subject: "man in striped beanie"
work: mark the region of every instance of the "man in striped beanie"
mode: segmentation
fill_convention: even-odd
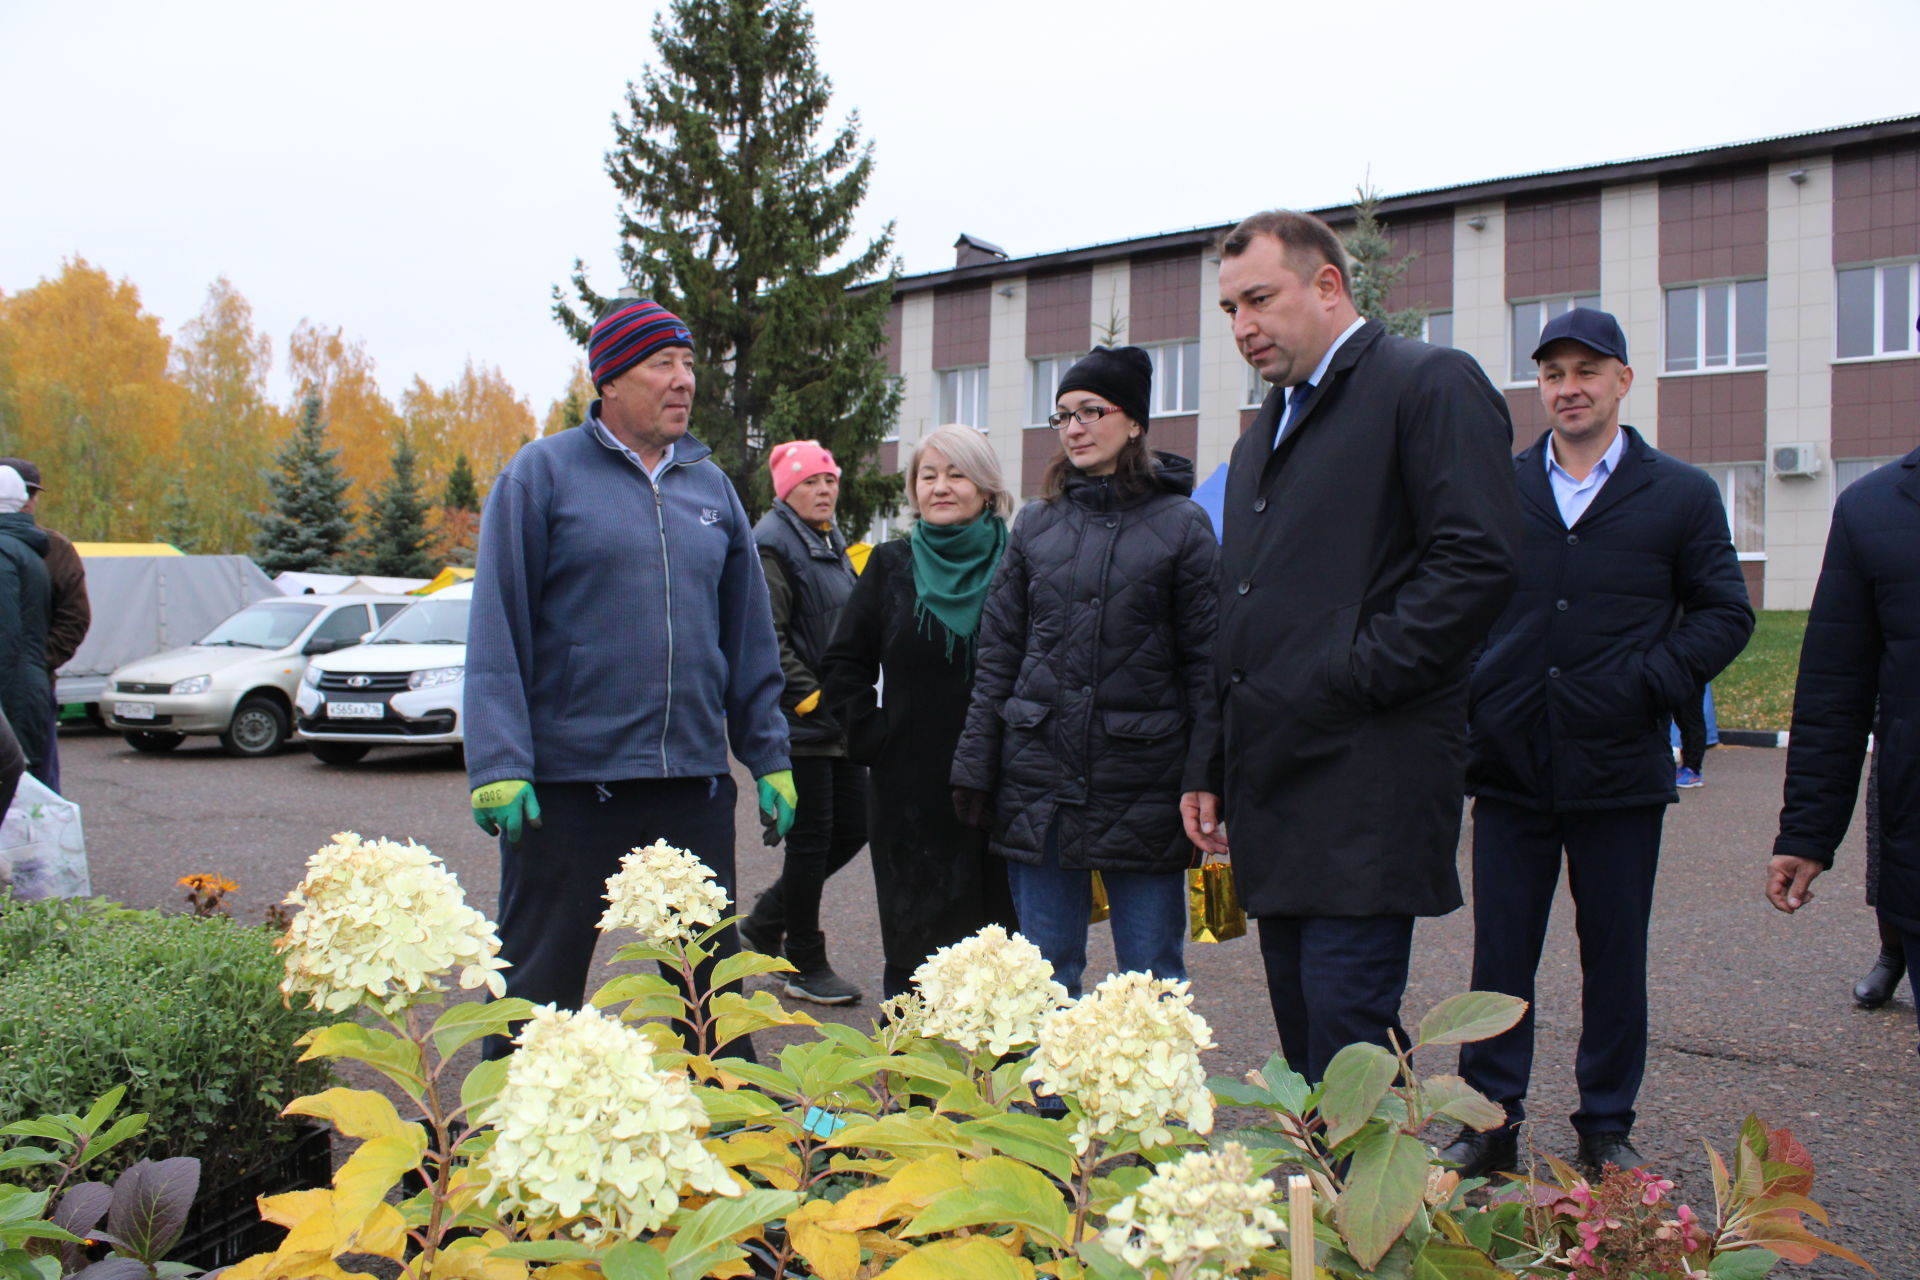
[[[757,779],[761,806],[784,837],[796,807],[780,698],[785,685],[765,582],[747,516],[730,480],[688,430],[695,385],[691,333],[678,317],[651,300],[620,300],[593,326],[587,350],[597,398],[580,426],[532,441],[513,458],[493,488],[484,511],[470,619],[464,708],[467,761],[475,822],[500,838],[501,882],[498,923],[511,995],[574,1009],[581,1004],[608,881],[628,851],[660,840],[695,853],[734,899],[734,791],[727,745]],[[510,1046],[495,1036],[485,1050],[497,1057]],[[719,942],[724,955],[736,948],[731,928]],[[751,1056],[751,1045],[737,1041],[727,1052]]]

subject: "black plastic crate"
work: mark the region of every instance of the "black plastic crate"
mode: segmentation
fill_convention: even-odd
[[[321,1126],[301,1126],[295,1138],[275,1160],[220,1187],[201,1190],[188,1217],[182,1238],[172,1252],[172,1259],[206,1270],[229,1266],[249,1256],[274,1250],[285,1237],[285,1228],[262,1220],[257,1204],[258,1197],[329,1185],[332,1173],[331,1129]]]

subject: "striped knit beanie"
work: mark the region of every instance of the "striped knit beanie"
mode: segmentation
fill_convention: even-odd
[[[598,319],[590,332],[588,356],[593,384],[597,392],[607,383],[657,350],[669,346],[692,347],[691,332],[679,318],[651,300],[636,299],[622,302]]]

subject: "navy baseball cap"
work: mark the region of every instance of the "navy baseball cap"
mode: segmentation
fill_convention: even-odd
[[[1591,308],[1575,307],[1550,320],[1541,331],[1539,342],[1530,358],[1537,362],[1549,346],[1558,341],[1571,340],[1578,342],[1605,356],[1616,358],[1624,364],[1629,363],[1625,336],[1615,317],[1611,313]]]

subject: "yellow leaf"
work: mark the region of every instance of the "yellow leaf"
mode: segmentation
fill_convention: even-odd
[[[335,1175],[334,1213],[344,1222],[355,1223],[366,1218],[385,1198],[405,1173],[419,1166],[426,1148],[426,1137],[419,1125],[408,1125],[412,1133],[374,1138],[356,1149]]]
[[[951,1153],[941,1153],[908,1164],[887,1181],[853,1191],[832,1206],[832,1213],[822,1220],[822,1225],[836,1230],[849,1231],[876,1226],[880,1223],[908,1216],[927,1206],[943,1192],[966,1185],[959,1157]]]
[[[883,1274],[894,1280],[1034,1280],[1034,1266],[1025,1259],[1014,1257],[988,1238],[975,1236],[962,1239],[943,1239],[915,1250],[898,1261]]]
[[[493,1246],[482,1239],[466,1238],[452,1241],[436,1254],[432,1268],[427,1274],[433,1280],[525,1280],[528,1274],[527,1264],[511,1259],[495,1259],[490,1256]]]
[[[821,1280],[858,1280],[861,1252],[859,1240],[856,1235],[822,1226],[819,1220],[832,1211],[833,1205],[825,1201],[809,1201],[789,1215],[786,1224],[789,1240]]]
[[[366,1139],[397,1136],[410,1129],[419,1134],[424,1144],[424,1130],[416,1123],[402,1121],[392,1102],[382,1094],[369,1090],[353,1090],[339,1087],[297,1099],[287,1107],[287,1114],[309,1116],[330,1121],[344,1136]]]
[[[759,1174],[779,1190],[797,1190],[802,1169],[799,1158],[782,1135],[766,1131],[747,1131],[731,1136],[723,1141],[709,1139],[706,1144],[728,1167],[746,1169]]]

